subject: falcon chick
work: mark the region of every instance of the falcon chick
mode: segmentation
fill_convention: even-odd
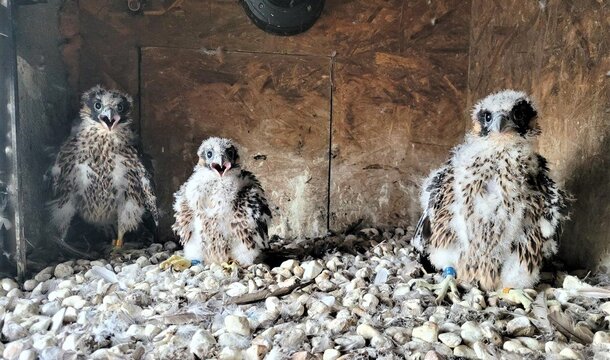
[[[523,92],[505,90],[488,96],[479,102],[472,111],[473,129],[465,138],[465,142],[454,149],[452,158],[425,180],[420,200],[424,211],[418,223],[412,244],[428,255],[431,262],[437,269],[442,269],[446,277],[441,285],[433,286],[439,295],[438,301],[442,300],[450,287],[456,293],[455,279],[467,283],[478,283],[481,288],[488,291],[503,289],[499,296],[521,302],[527,308],[531,299],[520,289],[533,287],[538,281],[541,262],[557,252],[557,241],[562,223],[567,217],[567,204],[569,199],[550,177],[546,159],[534,150],[534,139],[540,132],[536,125],[537,112],[529,97]]]
[[[60,243],[66,246],[65,238],[74,215],[78,215],[87,223],[98,227],[115,230],[117,237],[112,243],[115,248],[122,248],[123,238],[126,233],[137,229],[147,212],[151,215],[156,225],[158,217],[156,198],[153,187],[151,173],[145,168],[141,154],[136,146],[136,137],[130,126],[132,122],[130,114],[133,104],[131,97],[117,90],[107,90],[99,86],[95,86],[83,94],[81,99],[80,122],[69,137],[62,145],[51,170],[54,199],[50,203],[51,221],[59,233]]]
[[[188,262],[175,255],[164,267],[173,266],[173,263],[180,263],[182,268],[190,266],[191,262],[201,262],[223,264],[233,261],[245,266],[253,264],[262,251],[269,248],[268,239],[268,226],[271,219],[271,213],[261,185],[253,174],[240,168],[239,156],[236,144],[228,139],[212,137],[203,142],[197,152],[199,160],[191,176],[174,195],[175,222],[172,227],[184,248],[184,254]]]

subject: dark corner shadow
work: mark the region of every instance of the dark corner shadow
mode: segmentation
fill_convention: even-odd
[[[569,167],[573,171],[566,180],[565,187],[575,197],[571,209],[571,219],[566,223],[561,237],[558,257],[563,260],[569,269],[580,269],[595,270],[606,273],[610,272],[606,266],[597,266],[603,264],[603,258],[606,264],[610,263],[610,127],[606,127],[605,134],[600,134],[604,139],[596,155],[582,158],[580,153],[576,154]]]

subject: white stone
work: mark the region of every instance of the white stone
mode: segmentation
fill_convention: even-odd
[[[377,335],[379,336],[374,336],[370,341],[371,346],[372,346],[380,351],[386,351],[393,347],[394,345],[391,340],[382,335]]]
[[[476,322],[472,321],[467,321],[462,325],[460,335],[464,343],[468,345],[471,345],[483,338],[483,334],[480,327]]]
[[[24,290],[28,291],[32,291],[39,283],[38,281],[34,279],[30,279],[25,281],[23,286]]]
[[[357,327],[356,332],[357,334],[368,340],[372,339],[372,338],[380,335],[380,332],[373,327],[367,324],[361,324]]]
[[[362,308],[370,313],[375,313],[377,307],[379,303],[379,299],[374,295],[368,293],[363,296],[361,303]]]
[[[69,296],[71,292],[70,288],[68,289],[63,288],[65,289],[60,289],[52,291],[48,296],[48,300],[51,301],[58,300],[62,300]]]
[[[38,321],[32,325],[29,329],[31,333],[40,332],[44,332],[48,331],[48,330],[51,325],[52,321],[51,317],[45,316],[40,316]]]
[[[509,340],[505,342],[504,343],[502,347],[504,350],[512,352],[517,352],[517,350],[523,347],[523,344],[519,343],[521,342],[517,340]]]
[[[584,358],[581,354],[568,347],[565,348],[558,354],[566,358],[570,359],[579,360],[583,360]]]
[[[537,351],[544,351],[544,345],[539,341],[534,338],[528,337],[518,337],[517,340],[519,340],[523,345],[532,350]]]
[[[593,344],[597,345],[600,344],[610,344],[610,332],[601,331],[597,331],[599,332],[596,332],[593,338]]]
[[[22,291],[18,288],[15,288],[11,290],[6,294],[7,299],[8,298],[23,298],[24,296]]]
[[[56,331],[60,329],[63,325],[64,317],[66,310],[65,308],[62,308],[54,314],[52,318],[52,322],[51,331]]]
[[[338,350],[334,349],[327,349],[326,351],[325,349],[323,356],[323,360],[334,360],[338,359],[341,355],[341,354]]]
[[[20,300],[15,306],[13,313],[16,317],[23,318],[29,317],[33,315],[38,314],[39,310],[39,306],[35,303],[29,300]]]
[[[35,352],[31,350],[28,349],[28,350],[23,351],[19,356],[18,360],[36,360],[37,358],[37,356]]]
[[[282,348],[291,350],[295,350],[302,347],[303,343],[307,340],[307,336],[303,330],[299,328],[294,328],[287,332],[284,336],[280,343]]]
[[[432,343],[437,342],[438,338],[438,328],[437,324],[430,322],[426,322],[421,326],[415,327],[412,332],[412,337]]]
[[[608,315],[610,315],[610,301],[609,301],[600,305],[600,309]]]
[[[62,301],[62,306],[67,307],[71,307],[75,309],[82,309],[87,303],[81,296],[77,295],[73,295],[66,298]]]
[[[545,352],[549,354],[558,354],[564,349],[566,345],[562,343],[555,341],[550,341],[545,343]]]
[[[189,346],[189,351],[197,356],[201,359],[208,358],[211,351],[216,343],[216,341],[210,332],[206,330],[202,329],[198,329],[192,337]]]
[[[78,313],[76,309],[72,307],[67,307],[64,316],[64,323],[71,323],[76,322],[76,321],[78,317]]]
[[[74,269],[70,266],[64,263],[60,264],[58,264],[55,268],[54,272],[54,276],[57,278],[61,278],[69,276],[73,274],[74,273]]]
[[[335,343],[343,349],[347,351],[363,348],[366,344],[365,340],[362,336],[358,335],[345,335],[336,339],[335,338]]]
[[[223,348],[218,356],[218,360],[241,360],[243,359],[243,355],[241,350],[237,349],[233,349],[228,347],[224,347],[226,348]]]
[[[224,324],[227,331],[238,334],[244,336],[250,336],[251,332],[249,321],[246,317],[234,315],[227,315],[224,320]]]
[[[19,287],[16,281],[10,278],[2,278],[4,279],[0,280],[0,285],[4,291],[8,292]]]
[[[27,330],[24,327],[17,323],[12,321],[6,321],[6,320],[2,327],[2,333],[7,340],[11,342],[16,340],[21,339],[29,335]]]
[[[535,329],[528,318],[523,316],[519,316],[508,322],[506,330],[508,334],[515,336],[530,336],[534,335]]]
[[[462,339],[459,335],[452,333],[442,333],[438,335],[438,339],[443,343],[448,346],[452,348],[456,347],[462,343]]]
[[[473,350],[474,350],[476,354],[478,359],[485,360],[494,360],[495,358],[490,352],[487,346],[482,341],[478,341],[473,344]]]
[[[248,288],[247,286],[243,284],[238,282],[234,282],[227,287],[226,294],[229,296],[234,297],[243,295],[247,293],[248,293]]]
[[[151,324],[147,324],[144,329],[144,335],[150,339],[154,338],[155,336],[161,332],[161,329],[155,325]]]
[[[324,268],[323,264],[317,260],[303,262],[302,267],[304,270],[303,276],[303,280],[311,280],[313,279],[321,273]]]
[[[279,266],[282,268],[286,269],[291,270],[298,265],[299,265],[299,263],[298,261],[293,259],[290,259],[285,261]]]
[[[48,348],[54,346],[56,342],[55,340],[55,336],[50,334],[46,334],[48,335],[43,335],[35,339],[34,338],[33,346],[36,350],[40,351],[46,348]]]
[[[461,357],[471,359],[477,359],[477,355],[475,351],[471,348],[465,345],[460,345],[456,347],[455,348],[453,352],[454,356],[459,357]]]
[[[243,355],[244,360],[263,360],[269,349],[269,347],[262,345],[257,344],[253,344],[247,349],[242,353]]]
[[[8,360],[16,360],[25,349],[25,342],[23,341],[14,341],[7,344],[6,343],[3,353],[3,357]]]
[[[69,334],[64,340],[62,344],[61,348],[66,351],[79,351],[78,345],[78,339],[77,335],[73,334]]]

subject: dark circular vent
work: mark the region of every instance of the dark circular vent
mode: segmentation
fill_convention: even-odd
[[[297,34],[308,30],[320,16],[324,6],[324,0],[239,0],[246,13],[256,26],[265,31],[271,33],[284,36]]]

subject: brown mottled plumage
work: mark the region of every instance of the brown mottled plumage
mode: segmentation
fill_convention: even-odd
[[[550,177],[545,158],[535,152],[533,140],[540,133],[535,124],[537,113],[526,93],[507,90],[489,96],[477,104],[473,111],[474,131],[466,136],[465,142],[454,150],[451,159],[441,168],[433,172],[425,182],[421,198],[424,213],[419,221],[413,243],[428,255],[432,264],[439,269],[454,267],[459,281],[478,284],[485,290],[496,290],[503,287],[518,288],[529,288],[537,283],[542,261],[555,253],[561,224],[566,217],[567,200],[564,192],[559,189]]]
[[[73,217],[78,214],[86,223],[102,227],[111,227],[117,231],[117,239],[112,243],[117,247],[122,247],[124,234],[137,229],[145,213],[150,212],[156,224],[158,215],[151,175],[144,165],[141,156],[135,145],[135,136],[130,127],[131,123],[130,112],[133,103],[130,96],[115,90],[108,90],[97,85],[83,94],[80,121],[70,136],[62,145],[51,171],[54,200],[49,204],[53,223],[59,233],[61,242],[65,243],[65,237]]]
[[[261,185],[253,174],[240,168],[237,146],[231,140],[212,137],[204,141],[198,151],[199,161],[190,177],[174,195],[175,222],[172,228],[180,238],[184,248],[185,257],[189,260],[204,261],[208,263],[223,263],[235,261],[242,265],[251,265],[262,251],[268,248],[268,225],[271,218],[271,214]]]

